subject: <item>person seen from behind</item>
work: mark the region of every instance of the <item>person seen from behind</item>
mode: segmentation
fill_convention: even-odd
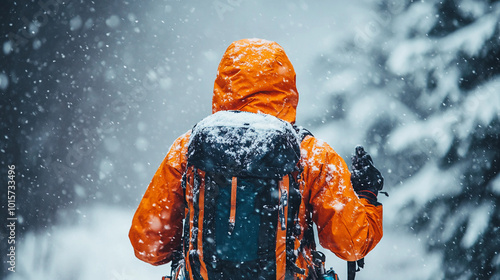
[[[141,201],[133,218],[129,236],[137,258],[153,265],[161,265],[173,261],[175,266],[182,264],[181,273],[188,279],[320,279],[318,266],[315,262],[316,246],[312,225],[316,226],[319,244],[343,260],[356,261],[365,257],[380,241],[383,234],[382,217],[383,207],[377,200],[378,192],[383,188],[383,179],[369,155],[360,146],[356,149],[352,165],[352,175],[343,159],[326,143],[304,130],[299,130],[295,123],[299,95],[296,88],[296,76],[293,66],[281,46],[274,42],[260,39],[244,39],[231,43],[220,61],[213,89],[212,114],[235,111],[275,117],[296,129],[299,136],[300,152],[295,179],[300,197],[297,205],[295,218],[287,217],[288,223],[295,227],[286,231],[286,250],[278,250],[281,236],[278,216],[272,218],[270,234],[256,236],[256,242],[271,244],[264,255],[261,246],[251,246],[251,236],[224,229],[225,237],[207,238],[214,232],[219,232],[219,221],[210,215],[221,209],[222,202],[218,202],[213,213],[208,211],[208,202],[201,203],[201,194],[208,198],[208,189],[187,189],[185,175],[188,168],[188,148],[190,144],[192,129],[175,140],[153,177]],[[220,247],[227,242],[241,242],[232,246]],[[208,179],[198,179],[203,181],[202,187],[208,188]],[[245,183],[239,177],[237,184],[233,178],[233,186]],[[235,200],[230,198],[232,192],[228,190],[228,205]],[[236,215],[246,210],[235,207]],[[247,225],[254,228],[258,220]],[[236,219],[236,226],[245,227]],[[224,193],[221,186],[217,193]],[[230,190],[231,181],[229,177],[228,184]],[[244,195],[238,188],[238,195]],[[287,192],[280,191],[280,196]]]

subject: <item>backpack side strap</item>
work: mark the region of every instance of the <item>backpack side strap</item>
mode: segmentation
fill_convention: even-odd
[[[231,235],[235,227],[236,215],[236,208],[237,188],[237,177],[232,177],[231,184],[231,195],[230,210],[229,223],[229,227],[228,234]]]

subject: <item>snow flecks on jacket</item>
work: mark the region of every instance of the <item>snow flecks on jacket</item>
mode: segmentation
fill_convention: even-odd
[[[335,178],[339,178],[339,172],[337,170],[337,166],[333,164],[327,164],[326,167],[327,174],[326,181],[329,182],[333,179]]]
[[[160,231],[162,227],[162,223],[159,217],[155,216],[156,215],[152,215],[151,214],[150,219],[148,222],[150,226],[150,229],[154,231]]]
[[[331,203],[332,207],[338,212],[342,211],[344,209],[345,205],[345,204],[338,201],[334,201],[332,202]]]
[[[167,160],[172,163],[172,167],[177,169],[181,169],[182,171],[182,166],[179,165],[180,161],[175,159],[181,156],[182,154],[186,154],[187,150],[186,144],[185,146],[183,142],[187,140],[185,139],[189,139],[189,134],[190,136],[191,131],[188,131],[181,136],[174,142],[170,148],[168,153],[166,159]]]

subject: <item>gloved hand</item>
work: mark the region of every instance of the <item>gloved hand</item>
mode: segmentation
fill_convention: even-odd
[[[378,192],[383,188],[384,179],[378,169],[374,167],[373,162],[370,155],[366,153],[366,152],[362,146],[357,146],[355,149],[355,154],[352,158],[352,165],[351,182],[354,189],[360,198],[364,198],[368,199],[371,203],[375,205],[379,204],[377,201]]]

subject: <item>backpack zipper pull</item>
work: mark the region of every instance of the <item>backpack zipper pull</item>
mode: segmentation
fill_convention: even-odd
[[[288,180],[288,176],[285,176],[281,182],[280,180],[279,187],[280,192],[279,211],[279,219],[281,226],[281,230],[286,230],[286,221],[285,208],[287,207],[288,203],[288,193],[287,191],[289,182]]]
[[[281,229],[284,230],[286,230],[285,208],[287,205],[287,194],[286,190],[283,190],[281,193],[280,203],[279,208],[279,217],[281,225]]]

